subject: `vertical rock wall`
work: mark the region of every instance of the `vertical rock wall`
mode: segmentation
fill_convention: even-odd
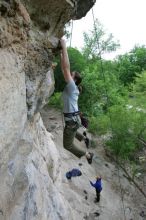
[[[53,92],[54,88],[54,82],[53,71],[51,66],[54,56],[54,51],[57,51],[58,40],[63,34],[64,25],[72,18],[77,19],[85,15],[95,2],[91,0],[25,0],[21,1],[17,0],[0,0],[0,220],[31,220],[36,219],[40,220],[73,219],[69,205],[58,192],[58,188],[53,183],[58,180],[59,172],[60,158],[51,136],[45,129],[39,114],[39,112]]]

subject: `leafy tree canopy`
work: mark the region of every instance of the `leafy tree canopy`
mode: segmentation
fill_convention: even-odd
[[[136,46],[132,51],[123,55],[120,55],[117,60],[117,69],[119,76],[120,80],[125,84],[123,85],[127,85],[130,83],[134,82],[135,78],[138,75],[136,74],[142,73],[143,70],[146,70],[146,50],[145,46],[141,46],[141,47]]]
[[[95,24],[93,30],[89,31],[91,32],[89,33],[84,32],[84,46],[82,50],[83,55],[84,55],[87,60],[92,59],[96,59],[100,57],[100,55],[101,55],[106,52],[110,52],[114,51],[120,46],[119,42],[115,42],[112,34],[106,34],[102,24],[96,18]]]

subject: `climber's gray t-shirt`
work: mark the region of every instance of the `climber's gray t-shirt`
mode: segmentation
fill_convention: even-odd
[[[66,113],[71,113],[79,111],[78,108],[78,100],[79,92],[78,88],[75,83],[73,79],[69,81],[65,87],[62,95],[63,101],[63,112]]]

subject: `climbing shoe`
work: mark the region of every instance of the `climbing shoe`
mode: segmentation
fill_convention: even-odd
[[[87,156],[86,154],[86,158],[89,164],[92,164],[92,161],[94,154],[89,152]]]

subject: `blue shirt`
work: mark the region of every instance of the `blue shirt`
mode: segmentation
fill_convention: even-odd
[[[90,183],[93,187],[99,191],[103,191],[102,190],[101,177],[99,180],[98,178],[94,184],[90,181]]]

